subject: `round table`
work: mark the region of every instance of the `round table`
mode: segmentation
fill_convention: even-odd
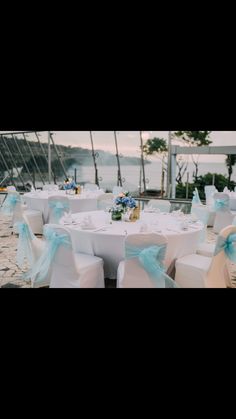
[[[166,256],[164,263],[169,275],[173,272],[175,260],[186,255],[196,253],[201,233],[204,227],[201,222],[188,224],[188,228],[186,231],[181,228],[182,223],[190,221],[191,216],[177,217],[173,214],[155,214],[141,213],[141,220],[135,222],[113,221],[111,225],[111,215],[102,211],[89,212],[94,225],[92,230],[86,230],[82,229],[83,220],[89,214],[85,213],[75,214],[72,217],[73,221],[66,219],[61,219],[61,224],[70,230],[72,241],[74,251],[88,254],[100,257],[104,260],[104,267],[105,277],[112,279],[116,279],[118,266],[125,256],[125,239],[128,234],[135,234],[140,233],[140,229],[144,227],[148,222],[148,232],[154,232],[165,235],[168,241]]]
[[[52,196],[67,196],[69,199],[70,210],[72,214],[75,213],[87,211],[93,211],[97,210],[98,200],[98,196],[104,193],[104,192],[100,190],[98,191],[94,191],[84,192],[80,195],[72,195],[68,194],[64,191],[41,191],[26,193],[23,197],[29,209],[36,210],[40,210],[43,215],[44,224],[48,222],[49,215],[49,211],[48,198]]]

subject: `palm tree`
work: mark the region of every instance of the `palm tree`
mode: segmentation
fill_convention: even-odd
[[[225,162],[228,169],[228,189],[230,186],[231,178],[233,171],[233,167],[236,163],[236,155],[227,155],[226,162]]]

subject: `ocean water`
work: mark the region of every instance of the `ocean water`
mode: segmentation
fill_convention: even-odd
[[[121,168],[121,173],[123,180],[123,186],[130,191],[137,191],[139,187],[140,177],[140,167],[132,165],[128,166],[123,165]],[[117,184],[117,166],[99,166],[98,169],[99,182],[101,187],[105,189],[110,189]],[[145,171],[147,183],[147,188],[152,189],[161,189],[161,162],[154,162],[145,166]],[[203,175],[207,173],[219,173],[227,176],[227,169],[224,163],[199,163],[199,175]],[[94,166],[82,166],[76,167],[77,171],[77,182],[94,182],[95,175],[94,174]],[[182,180],[187,181],[187,172],[189,173],[190,182],[192,181],[195,168],[193,164],[189,163],[187,171]],[[233,171],[232,180],[236,181],[236,166]],[[74,170],[70,170],[70,175],[74,176]]]

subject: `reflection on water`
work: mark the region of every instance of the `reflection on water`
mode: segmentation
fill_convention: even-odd
[[[122,165],[121,170],[122,178],[124,179],[123,186],[128,190],[132,192],[138,190],[140,179],[140,167],[135,165]],[[98,175],[100,179],[100,186],[105,189],[112,189],[117,183],[117,166],[98,166]],[[146,177],[147,181],[147,188],[152,189],[161,189],[161,163],[157,162],[154,162],[145,166]],[[227,170],[224,163],[199,163],[199,175],[203,175],[207,173],[220,173],[227,176]],[[94,182],[94,166],[77,166],[77,182]],[[192,180],[192,175],[194,171],[194,165],[189,162],[188,170],[190,177],[190,183]],[[236,170],[234,170],[232,180],[236,180]],[[74,166],[70,171],[70,175],[74,176]],[[183,178],[185,182],[187,179],[187,172]]]

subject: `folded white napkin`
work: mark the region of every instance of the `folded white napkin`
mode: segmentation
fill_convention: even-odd
[[[176,217],[182,214],[181,210],[175,210],[177,211],[172,211],[171,215],[175,217]]]
[[[96,229],[96,226],[93,221],[91,216],[89,215],[85,217],[84,218],[81,223],[81,228],[84,229]]]

